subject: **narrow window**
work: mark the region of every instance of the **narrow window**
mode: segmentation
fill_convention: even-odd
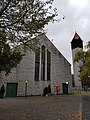
[[[39,72],[40,60],[40,47],[35,53],[35,81],[39,81]]]
[[[41,80],[45,80],[45,47],[44,44],[41,48]]]
[[[47,49],[47,80],[50,80],[51,79],[50,75],[51,77],[51,54]]]

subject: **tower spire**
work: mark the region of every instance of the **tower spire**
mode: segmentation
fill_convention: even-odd
[[[74,40],[75,39],[79,39],[80,37],[75,30]]]
[[[72,50],[76,48],[82,48],[83,50],[83,42],[79,35],[78,35],[76,31],[75,32],[74,36],[71,42],[71,46]]]

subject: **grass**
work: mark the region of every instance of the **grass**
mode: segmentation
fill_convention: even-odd
[[[90,91],[85,91],[77,90],[73,90],[73,94],[79,94],[90,95]]]

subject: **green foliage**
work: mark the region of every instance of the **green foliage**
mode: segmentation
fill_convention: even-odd
[[[0,41],[3,41],[3,38],[5,41],[9,40],[9,42],[15,43],[15,42],[19,44],[19,43],[23,43],[27,41],[28,39],[29,41],[34,34],[34,36],[36,35],[41,34],[39,33],[44,32],[43,29],[47,23],[48,24],[50,21],[54,21],[54,17],[57,15],[56,10],[57,9],[52,10],[52,6],[53,0],[49,0],[45,2],[38,0],[2,0],[4,1],[0,1]]]
[[[48,87],[45,87],[43,92],[43,96],[46,96],[48,93]]]
[[[51,85],[49,83],[48,88],[48,93],[51,93]]]
[[[18,52],[20,51],[16,49],[11,51],[11,50],[9,45],[4,43],[2,45],[2,42],[0,42],[0,72],[5,71],[7,76],[9,72],[10,74],[10,71],[12,68],[17,66],[17,63],[18,65],[21,60],[23,55],[22,56],[21,52]]]
[[[84,65],[80,66],[80,72],[79,76],[81,80],[83,83],[87,80],[88,80],[88,76],[90,76],[90,42],[88,42],[88,44],[84,47],[86,47],[86,51],[80,51],[76,54],[75,58],[75,62],[80,60],[84,63],[82,64]],[[90,81],[89,79],[88,83],[89,81],[89,85],[90,84],[89,80]]]
[[[42,29],[51,21],[54,21],[54,17],[57,15],[56,10],[57,9],[52,9],[52,6],[53,0],[48,0],[45,2],[38,0],[1,0],[0,3],[0,72],[5,70],[6,74],[10,73],[10,70],[18,64],[22,58],[22,55],[20,51],[18,50],[11,50],[11,47],[15,47],[18,48],[16,46],[21,44],[21,43],[31,49],[36,49],[35,46],[37,44],[33,44],[29,42],[31,44],[27,44],[27,41],[32,39],[32,37],[34,37],[40,34],[46,32]]]

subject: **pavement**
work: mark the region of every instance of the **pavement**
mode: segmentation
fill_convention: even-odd
[[[0,99],[0,120],[90,120],[90,118],[88,119],[87,119],[81,115],[84,114],[85,115],[86,115],[85,111],[86,109],[87,108],[83,109],[83,113],[82,112],[82,108],[84,104],[85,107],[85,98],[87,98],[83,96],[84,101],[82,106],[82,95],[59,95],[57,96],[52,96],[44,97],[38,96],[28,97],[25,99],[24,97],[8,98]],[[89,116],[90,115],[90,111],[88,111]],[[89,100],[88,103],[89,105]]]
[[[82,119],[85,120],[90,120],[90,95],[82,95]]]

